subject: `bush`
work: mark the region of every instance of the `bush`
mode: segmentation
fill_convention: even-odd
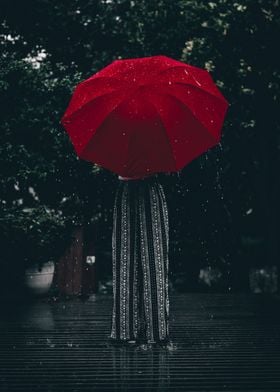
[[[60,211],[51,210],[41,205],[40,206],[31,208],[23,208],[19,206],[14,206],[7,208],[3,207],[0,216],[0,229],[2,234],[0,242],[2,251],[0,262],[5,263],[24,266],[24,268],[37,264],[40,266],[45,262],[52,261],[56,262],[60,256],[72,241],[72,237],[71,233],[73,228],[70,222],[64,217]]]

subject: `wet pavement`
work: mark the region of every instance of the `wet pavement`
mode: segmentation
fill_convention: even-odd
[[[116,347],[106,342],[109,334],[112,306],[112,297],[100,294],[94,295],[89,299],[55,300],[44,298],[29,302],[24,301],[17,303],[1,303],[0,340],[0,392],[17,391],[165,391],[280,391],[280,300],[278,295],[242,294],[217,294],[189,293],[170,296],[170,331],[171,343],[165,347],[153,347],[145,345]]]

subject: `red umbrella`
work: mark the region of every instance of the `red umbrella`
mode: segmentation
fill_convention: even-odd
[[[116,60],[104,68],[76,86],[69,104],[61,120],[68,134],[78,156],[82,159],[93,162],[118,174],[128,177],[137,177],[159,172],[176,172],[207,150],[220,142],[222,125],[229,104],[217,87],[208,71],[170,58],[166,56],[160,55],[140,58]]]

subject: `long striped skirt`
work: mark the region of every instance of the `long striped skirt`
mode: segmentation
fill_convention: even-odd
[[[169,232],[168,213],[166,200],[163,188],[156,175],[142,179],[124,181],[120,179],[115,197],[113,219],[112,249],[113,283],[113,307],[110,340],[125,341],[131,340],[151,342],[169,341],[169,317],[168,260]]]

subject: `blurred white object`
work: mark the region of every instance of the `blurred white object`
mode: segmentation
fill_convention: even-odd
[[[43,264],[40,269],[37,265],[26,269],[25,274],[25,284],[29,289],[33,291],[34,294],[43,294],[47,293],[51,286],[53,279],[55,266],[53,261],[50,261]]]
[[[253,293],[272,293],[277,292],[277,274],[278,276],[277,270],[277,266],[264,266],[261,268],[250,268],[249,278],[250,284],[250,288]]]
[[[86,263],[91,265],[95,263],[95,256],[87,256],[86,259]]]

